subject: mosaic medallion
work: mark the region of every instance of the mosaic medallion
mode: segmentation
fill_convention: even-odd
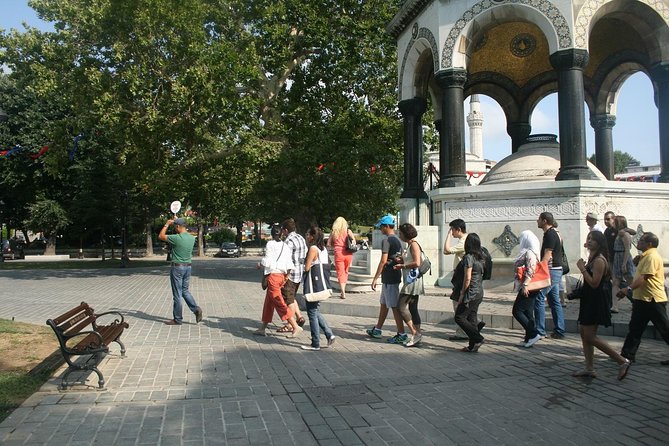
[[[514,37],[511,42],[510,47],[512,54],[518,57],[527,57],[535,51],[537,44],[535,37],[532,35],[527,33],[523,33]]]

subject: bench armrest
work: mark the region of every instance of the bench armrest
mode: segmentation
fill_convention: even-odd
[[[128,327],[127,323],[124,322],[124,316],[120,312],[114,311],[107,311],[109,312],[105,312],[98,314],[96,314],[96,320],[101,317],[103,316],[110,315],[115,315],[121,318],[120,319],[116,318],[113,323],[124,325],[125,325],[127,329]]]

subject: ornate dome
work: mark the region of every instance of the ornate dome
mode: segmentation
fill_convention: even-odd
[[[519,147],[518,151],[497,163],[486,175],[480,183],[481,185],[488,184],[501,184],[534,181],[549,181],[554,180],[560,170],[560,150],[556,135],[546,134],[528,136],[526,143]],[[587,162],[588,169],[599,179],[605,181],[606,177],[591,163]]]

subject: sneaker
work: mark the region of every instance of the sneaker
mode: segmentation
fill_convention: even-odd
[[[401,333],[403,334],[397,334],[394,336],[387,339],[387,342],[391,344],[403,344],[407,342],[408,338],[407,334]]]
[[[533,345],[541,339],[541,336],[537,334],[536,336],[528,340],[524,345],[525,348],[529,348],[533,346]]]
[[[417,335],[412,335],[408,342],[405,344],[407,348],[408,347],[412,347],[418,344],[422,339],[422,334],[420,333],[415,334]]]
[[[562,340],[560,339],[565,339],[565,335],[563,334],[558,333],[556,332],[552,332],[550,336],[551,339]]]
[[[303,345],[302,344],[301,349],[309,351],[319,351],[320,349],[320,347],[314,347],[310,345]]]
[[[329,347],[333,345],[335,342],[336,338],[333,334],[330,339],[327,340],[327,346]]]
[[[381,338],[382,336],[382,330],[379,329],[375,327],[366,330],[367,335],[373,338]]]

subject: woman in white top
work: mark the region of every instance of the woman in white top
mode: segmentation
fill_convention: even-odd
[[[326,265],[329,264],[328,252],[325,246],[323,231],[317,226],[312,226],[304,236],[309,247],[305,261],[305,280],[308,280],[311,268],[319,268],[320,264]],[[316,351],[320,350],[320,329],[322,329],[326,337],[328,346],[331,346],[335,341],[335,336],[323,316],[319,309],[319,301],[311,302],[307,301],[306,305],[310,327],[311,335],[311,345],[302,345],[301,348],[305,350]],[[324,273],[329,275],[329,268],[327,268]]]
[[[269,241],[266,246],[265,255],[257,266],[257,268],[264,267],[264,274],[267,275],[267,281],[268,285],[262,313],[262,326],[253,333],[264,337],[266,328],[272,320],[275,309],[282,321],[288,321],[289,326],[293,329],[289,337],[296,337],[303,329],[297,325],[293,311],[286,305],[281,293],[281,289],[286,282],[288,270],[292,268],[293,264],[291,256],[291,250],[286,247],[281,239],[281,230],[280,226],[276,225],[271,228],[271,233],[273,240]]]
[[[418,269],[422,262],[422,249],[415,239],[418,235],[415,227],[409,223],[404,223],[398,227],[400,239],[408,245],[403,254],[402,263],[394,265],[394,269],[401,269],[403,274],[403,285],[400,292],[398,308],[402,318],[409,328],[412,334],[405,346],[412,347],[416,345],[422,340],[422,336],[420,328],[421,320],[417,307],[420,294],[425,294],[423,278],[418,276]]]

